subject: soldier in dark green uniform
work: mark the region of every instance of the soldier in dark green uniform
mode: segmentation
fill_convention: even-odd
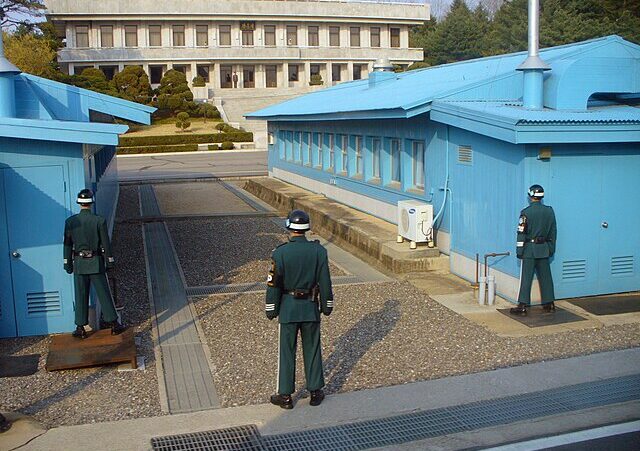
[[[77,202],[81,207],[80,213],[70,217],[65,221],[64,238],[64,254],[63,259],[65,272],[74,274],[76,302],[75,307],[75,322],[77,327],[72,336],[79,338],[87,338],[84,326],[88,324],[88,308],[90,288],[92,284],[102,307],[103,320],[111,327],[111,333],[115,335],[122,332],[126,329],[117,321],[117,316],[106,276],[106,270],[113,267],[114,261],[107,229],[106,221],[103,217],[93,214],[91,210],[93,203],[93,191],[84,188],[78,195]]]
[[[289,214],[286,225],[291,234],[290,240],[276,248],[272,254],[272,268],[268,274],[265,310],[269,319],[279,318],[279,342],[278,385],[277,394],[271,396],[270,402],[285,409],[293,409],[291,394],[295,391],[295,369],[297,337],[299,331],[301,336],[307,388],[311,394],[310,405],[319,406],[324,398],[323,388],[325,384],[322,364],[320,334],[320,312],[327,316],[331,314],[333,307],[333,296],[326,249],[316,241],[308,241],[305,234],[310,228],[309,216],[302,210],[294,210]]]
[[[541,201],[544,196],[544,191],[541,185],[531,185],[528,191],[530,205],[521,212],[517,232],[517,257],[522,260],[518,306],[510,309],[511,315],[527,315],[527,307],[530,303],[530,295],[534,272],[537,274],[540,285],[542,302],[544,310],[548,312],[555,312],[555,299],[553,283],[549,260],[555,252],[557,231],[554,210],[549,206],[543,205]]]

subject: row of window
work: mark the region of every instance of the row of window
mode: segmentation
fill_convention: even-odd
[[[420,140],[410,140],[404,141],[408,147],[406,155],[409,161],[402,159],[403,140],[396,138],[339,134],[313,132],[287,131],[280,131],[277,146],[280,159],[367,181],[386,185],[424,190],[425,143]]]
[[[88,25],[75,25],[75,46],[79,48],[90,48],[90,29]],[[114,47],[114,27],[110,25],[100,25],[99,30],[100,42],[99,46],[105,48]],[[163,47],[162,25],[148,25],[148,47]],[[171,30],[172,41],[170,46],[177,47],[187,46],[185,37],[186,29],[185,25],[172,25]],[[138,47],[138,25],[124,25],[124,47]],[[209,47],[209,25],[195,25],[195,46],[200,47]],[[231,25],[218,25],[218,40],[219,46],[232,46],[232,32]],[[276,25],[263,25],[263,41],[265,46],[276,46]],[[285,30],[286,46],[298,46],[298,40],[299,30],[297,25],[286,25]],[[307,26],[307,46],[318,47],[320,42],[320,26]],[[341,47],[341,26],[328,26],[329,47]],[[246,46],[254,46],[255,27],[247,26],[241,27],[241,45]],[[362,47],[361,39],[362,31],[361,27],[349,27],[349,47]],[[369,27],[370,47],[376,48],[381,47],[381,27]],[[400,48],[400,28],[390,27],[390,47]]]

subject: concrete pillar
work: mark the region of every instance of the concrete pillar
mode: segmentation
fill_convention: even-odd
[[[300,78],[301,86],[305,87],[309,86],[310,76],[310,63],[308,60],[307,62],[303,62],[302,67],[302,73]]]
[[[289,87],[289,63],[285,61],[282,65],[282,75],[283,73],[282,81],[283,81],[281,85],[279,85],[285,88]]]
[[[353,80],[353,68],[354,64],[353,61],[348,61],[347,64],[347,75],[344,81],[349,81]]]
[[[255,67],[255,77],[254,75],[255,83],[255,87],[258,88],[265,88],[266,86],[265,66],[262,64],[256,64]]]
[[[195,28],[194,23],[190,21],[185,23],[185,47],[192,48],[190,47],[195,47]]]

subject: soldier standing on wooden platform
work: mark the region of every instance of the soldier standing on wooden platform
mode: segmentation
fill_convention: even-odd
[[[279,350],[277,394],[271,396],[270,402],[285,409],[293,409],[293,403],[291,395],[295,389],[295,372],[296,352],[298,331],[301,335],[307,388],[311,394],[310,405],[319,406],[324,398],[323,388],[325,384],[324,379],[321,352],[320,329],[320,312],[327,316],[331,314],[333,307],[333,296],[326,249],[317,241],[308,241],[305,234],[310,228],[309,216],[302,210],[294,210],[289,215],[285,226],[291,233],[290,240],[276,248],[272,254],[272,268],[268,274],[265,310],[269,320],[279,317]]]
[[[78,194],[77,202],[81,207],[80,213],[70,217],[65,221],[64,238],[64,268],[69,274],[74,273],[75,291],[75,322],[77,327],[72,336],[79,338],[86,338],[87,334],[84,328],[88,323],[88,311],[90,287],[93,285],[102,309],[102,313],[104,320],[110,328],[113,335],[119,334],[126,329],[118,321],[116,312],[106,276],[106,270],[113,268],[114,262],[105,218],[92,213],[91,209],[94,202],[92,190],[84,189]]]
[[[517,233],[517,257],[522,260],[518,306],[510,309],[510,313],[516,315],[527,315],[527,307],[530,303],[530,295],[534,272],[537,274],[541,290],[541,296],[544,310],[548,312],[555,312],[555,299],[553,283],[549,260],[555,252],[557,231],[555,215],[552,207],[543,205],[541,201],[545,195],[542,186],[535,184],[530,187],[528,191],[530,206],[521,211]]]

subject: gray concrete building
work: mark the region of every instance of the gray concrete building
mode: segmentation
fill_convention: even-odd
[[[408,65],[423,58],[422,50],[409,47],[409,28],[429,20],[431,10],[424,0],[231,0],[178,2],[163,0],[138,0],[125,2],[117,0],[86,1],[74,0],[46,0],[47,14],[67,44],[59,53],[59,63],[69,74],[78,73],[88,67],[99,67],[109,78],[128,65],[141,65],[150,77],[153,86],[159,83],[163,73],[172,68],[183,71],[190,82],[198,75],[205,79],[206,87],[194,90],[197,98],[209,98],[222,95],[227,90],[278,89],[308,88],[313,75],[320,75],[323,86],[366,77],[376,59],[387,58],[395,64]]]

